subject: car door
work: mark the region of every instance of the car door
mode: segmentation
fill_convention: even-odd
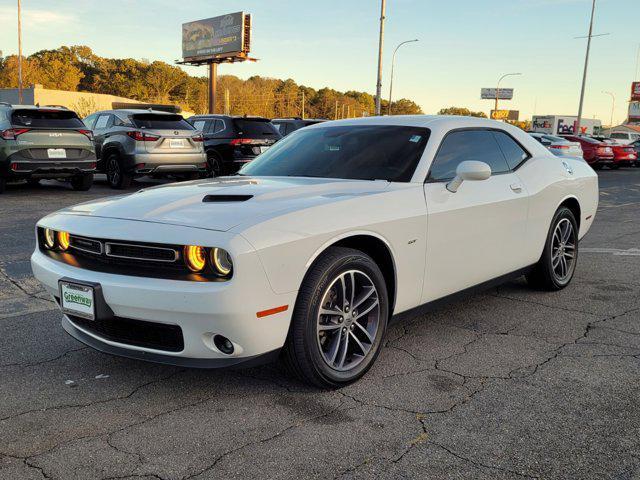
[[[432,163],[424,188],[427,210],[427,249],[423,301],[428,302],[465,289],[525,267],[527,254],[519,249],[525,240],[528,211],[528,196],[516,172],[509,165],[492,129],[465,129],[450,132],[445,136]],[[464,181],[455,193],[448,191],[446,185],[454,177],[457,166],[464,160],[473,160],[487,163],[493,172],[488,179],[479,181]]]
[[[99,115],[96,120],[93,128],[94,138],[94,142],[96,150],[96,154],[97,158],[100,158],[103,144],[110,128],[113,122],[111,114],[105,113]]]

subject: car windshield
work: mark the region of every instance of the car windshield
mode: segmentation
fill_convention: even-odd
[[[264,176],[291,176],[333,178],[363,180],[383,180],[401,182],[410,181],[427,143],[431,131],[421,127],[368,125],[369,126],[338,126],[304,129],[298,130],[277,143],[240,171],[241,175]]]
[[[62,128],[81,129],[86,128],[84,124],[78,117],[75,112],[71,111],[53,110],[20,109],[14,111],[11,117],[11,121],[14,126],[18,126],[36,128]]]
[[[144,113],[146,114],[134,114],[131,118],[133,123],[136,128],[175,130],[194,130],[194,127],[184,119],[181,115],[162,114]]]

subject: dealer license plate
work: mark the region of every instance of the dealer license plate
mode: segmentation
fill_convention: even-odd
[[[62,158],[63,159],[67,157],[66,154],[66,150],[63,148],[50,148],[48,149],[47,150],[48,158],[53,159],[58,159]]]
[[[59,282],[61,304],[61,308],[64,313],[80,317],[91,320],[95,320],[95,302],[94,289],[91,287],[64,281]]]

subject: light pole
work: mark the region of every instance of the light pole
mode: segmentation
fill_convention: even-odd
[[[392,57],[392,61],[390,81],[389,100],[388,111],[388,115],[391,115],[392,111],[391,103],[392,101],[393,77],[394,79],[394,69],[396,54],[398,50],[401,46],[405,44],[419,41],[417,38],[412,40],[404,41],[397,45],[395,49]]]
[[[601,92],[603,93],[611,96],[612,100],[611,116],[610,123],[609,133],[609,137],[611,137],[611,133],[613,128],[613,121],[615,105],[615,96],[612,92],[606,91]]]
[[[501,76],[498,81],[497,84],[495,95],[495,106],[494,111],[496,116],[497,116],[498,108],[499,92],[499,88],[501,81],[505,78],[509,76],[518,76],[523,74],[521,73],[508,73]]]
[[[384,28],[385,14],[386,4],[386,0],[381,0],[381,10],[380,21],[379,40],[378,61],[377,82],[376,86],[375,109],[375,115],[381,115],[381,100],[382,78],[382,60],[383,48]]]
[[[590,47],[592,36],[594,15],[595,9],[596,0],[592,0],[592,6],[586,51],[585,58],[581,92],[580,96],[578,114],[576,124],[574,131],[574,135],[580,135],[580,130],[582,117],[583,105],[585,91],[589,57]]]
[[[17,0],[18,26],[18,100],[19,104],[23,104],[23,92],[22,69],[22,52],[21,29],[21,0]]]

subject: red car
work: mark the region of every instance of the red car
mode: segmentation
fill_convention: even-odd
[[[595,169],[600,169],[604,165],[613,166],[615,157],[612,146],[589,137],[568,135],[570,136],[563,136],[568,140],[580,143],[583,151],[583,157],[585,161]],[[619,164],[618,166],[614,166],[611,168],[619,168]]]
[[[613,149],[614,157],[614,163],[609,165],[609,168],[616,169],[622,166],[633,166],[636,162],[638,158],[638,154],[632,146],[628,145],[622,145],[617,143],[613,140],[602,140],[607,144]]]

